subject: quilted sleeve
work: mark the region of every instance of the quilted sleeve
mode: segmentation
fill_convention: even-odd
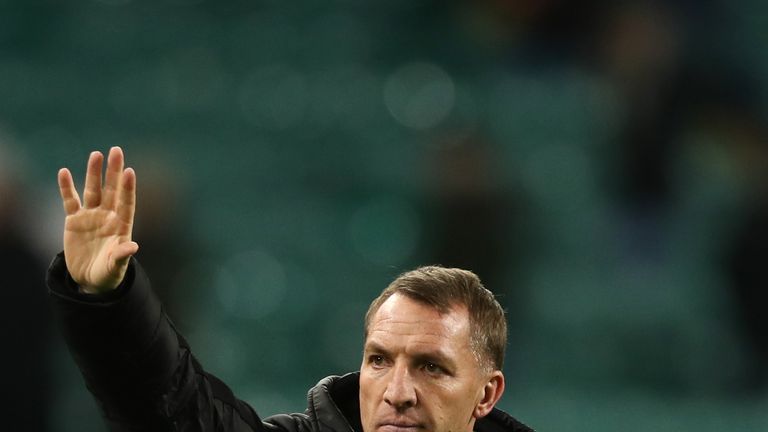
[[[124,281],[117,289],[107,294],[93,295],[80,293],[76,284],[67,271],[63,254],[59,254],[48,269],[47,282],[54,312],[60,329],[90,391],[96,399],[106,422],[112,431],[185,431],[266,432],[267,428],[249,405],[235,397],[227,386],[216,377],[206,372],[194,358],[189,347],[163,311],[162,305],[151,289],[147,278],[137,261],[133,257]],[[269,431],[276,431],[274,425],[269,425]]]

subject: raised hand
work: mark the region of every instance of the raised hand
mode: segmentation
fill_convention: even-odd
[[[62,168],[58,174],[58,182],[66,216],[64,235],[64,249],[66,264],[70,274],[85,293],[102,293],[116,288],[124,278],[130,257],[138,251],[138,244],[131,240],[135,209],[136,189],[136,173],[130,168],[124,169],[124,158],[122,150],[118,147],[112,147],[109,153],[105,181],[102,187],[102,175],[103,155],[99,152],[92,152],[89,157],[82,203],[75,187],[71,173],[68,169]]]

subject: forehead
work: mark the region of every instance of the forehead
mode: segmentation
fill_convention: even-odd
[[[423,346],[448,350],[457,350],[469,347],[469,320],[466,308],[458,305],[453,307],[445,313],[440,313],[435,307],[419,302],[401,294],[394,294],[383,303],[371,319],[365,344],[371,343],[393,345],[409,345],[415,347]]]

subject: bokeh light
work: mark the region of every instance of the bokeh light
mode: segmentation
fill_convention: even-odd
[[[88,152],[121,144],[137,174],[141,194],[135,236],[141,247],[138,256],[176,323],[187,334],[199,359],[263,415],[302,410],[306,389],[323,376],[359,367],[362,316],[369,301],[401,271],[436,262],[473,267],[505,304],[511,330],[503,407],[538,430],[751,432],[768,430],[768,321],[765,317],[768,249],[768,61],[766,57],[765,5],[760,2],[619,2],[455,1],[308,1],[112,0],[28,2],[5,0],[0,9],[0,252],[43,268],[61,247],[62,212],[55,181],[58,168],[68,166],[81,186]],[[52,333],[15,339],[17,322],[45,322],[48,308],[22,296],[39,290],[13,291],[21,300],[6,302],[8,352],[35,354],[52,373],[35,394],[14,398],[33,407],[20,431],[41,417],[56,431],[101,432],[104,425],[65,348]],[[40,284],[43,271],[6,271],[8,287]],[[4,369],[24,372],[33,361],[19,356],[22,366],[9,363]],[[48,402],[25,403],[41,394]]]

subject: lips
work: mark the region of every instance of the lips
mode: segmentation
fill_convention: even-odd
[[[398,424],[382,424],[378,426],[377,431],[380,432],[414,432],[422,428],[421,425],[415,424],[409,424],[411,423],[405,424],[402,423]]]
[[[388,419],[378,423],[377,428],[378,432],[413,432],[423,428],[423,424],[417,421],[409,419]]]

